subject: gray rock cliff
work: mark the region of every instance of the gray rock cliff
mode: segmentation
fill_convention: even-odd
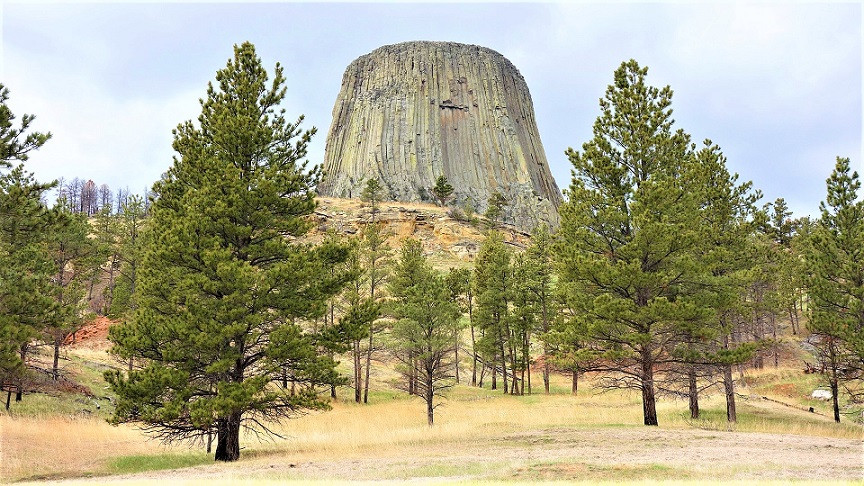
[[[411,202],[432,200],[431,188],[438,176],[444,175],[455,189],[450,206],[470,205],[478,212],[484,212],[492,192],[499,191],[510,202],[504,216],[520,227],[529,230],[542,221],[554,226],[558,223],[557,209],[563,198],[550,172],[536,124],[531,97],[524,79],[513,64],[497,52],[480,46],[443,42],[408,42],[382,47],[353,61],[346,69],[335,105],[325,151],[324,176],[317,191],[325,196],[357,198],[369,178],[377,178],[387,190],[391,199]]]

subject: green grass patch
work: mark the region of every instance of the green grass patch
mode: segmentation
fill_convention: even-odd
[[[662,464],[602,465],[571,462],[540,462],[517,468],[507,479],[525,481],[615,481],[687,479],[692,476],[691,472],[686,470],[667,466]]]
[[[113,474],[125,474],[156,470],[175,469],[188,467],[211,463],[214,461],[210,454],[202,453],[165,453],[156,455],[135,455],[115,457],[109,460],[107,464],[107,471]]]

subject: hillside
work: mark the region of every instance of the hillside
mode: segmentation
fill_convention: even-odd
[[[132,426],[111,427],[106,421],[113,411],[114,399],[101,374],[107,369],[124,369],[126,365],[109,355],[108,328],[116,323],[100,316],[89,323],[62,347],[62,380],[58,383],[45,382],[0,417],[0,477],[3,481],[95,478],[151,482],[164,481],[400,480],[441,481],[506,480],[591,480],[598,479],[653,480],[858,479],[864,474],[860,463],[861,427],[848,419],[834,425],[829,402],[811,398],[812,391],[824,385],[819,373],[805,373],[803,362],[810,358],[802,335],[791,335],[788,325],[780,325],[778,365],[755,370],[743,365],[735,371],[740,421],[732,426],[726,422],[723,390],[716,386],[703,391],[701,419],[689,419],[686,401],[669,394],[659,399],[660,428],[639,426],[642,405],[636,393],[604,390],[591,372],[581,378],[578,396],[570,393],[569,375],[555,373],[550,396],[543,395],[539,368],[534,367],[534,393],[523,396],[502,395],[501,391],[468,386],[470,359],[467,352],[461,354],[462,383],[450,390],[438,409],[434,429],[426,427],[421,399],[408,396],[395,386],[395,364],[383,353],[373,366],[369,405],[354,404],[351,387],[340,387],[331,411],[310,413],[274,426],[281,437],[258,442],[251,433],[243,439],[248,450],[237,464],[214,464],[201,444],[160,445]],[[384,202],[377,215],[395,249],[407,237],[419,239],[431,261],[440,268],[471,265],[485,237],[483,223],[469,221],[438,206],[419,203]],[[350,236],[359,234],[372,215],[369,206],[357,200],[321,197],[314,218],[315,226],[304,241],[319,242],[328,231]],[[510,226],[500,227],[509,246],[525,248],[530,237]],[[339,372],[350,376],[350,358],[342,357]],[[48,361],[49,349],[42,347],[36,359]],[[534,347],[534,359],[541,360],[542,350]],[[57,446],[72,441],[77,447]]]
[[[440,268],[467,266],[478,252],[488,226],[480,216],[474,216],[473,223],[460,209],[454,212],[462,218],[456,220],[453,210],[427,203],[417,203],[387,201],[380,203],[379,212],[376,217],[388,235],[388,243],[394,248],[398,248],[404,238],[414,238],[419,240],[433,263]],[[346,199],[326,197],[318,197],[319,205],[314,215],[317,224],[307,237],[307,241],[320,242],[328,231],[346,235],[356,235],[372,218],[371,208],[358,199]],[[529,243],[530,235],[510,225],[499,225],[506,243],[521,250]]]

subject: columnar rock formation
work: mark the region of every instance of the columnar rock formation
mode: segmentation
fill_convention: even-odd
[[[495,51],[479,46],[440,42],[410,42],[382,47],[353,61],[345,71],[340,92],[333,109],[333,119],[326,143],[325,174],[319,188],[320,194],[338,197],[358,197],[369,178],[377,178],[395,201],[433,201],[431,190],[438,176],[444,175],[455,189],[451,206],[471,205],[475,211],[484,212],[492,192],[500,192],[509,202],[504,216],[520,227],[530,229],[540,220],[556,225],[561,194],[550,172],[536,125],[531,98],[525,80],[511,62]]]

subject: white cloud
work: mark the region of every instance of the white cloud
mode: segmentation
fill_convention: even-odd
[[[31,113],[37,115],[36,130],[52,132],[53,138],[37,152],[32,154],[28,167],[41,180],[79,177],[116,187],[130,185],[133,191],[140,192],[170,166],[173,151],[171,130],[184,120],[196,117],[199,110],[197,99],[204,90],[174,92],[163,98],[143,98],[115,99],[99,87],[95,79],[81,75],[63,76],[63,91],[56,90],[56,80],[43,78],[43,71],[30,64],[34,62],[8,46],[4,54],[8,63],[6,83],[11,91],[10,105],[16,114]]]

